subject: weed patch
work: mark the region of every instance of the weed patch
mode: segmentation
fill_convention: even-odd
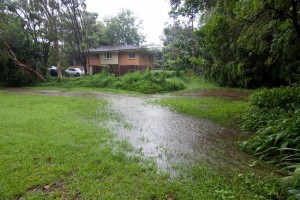
[[[86,76],[77,78],[73,77],[69,78],[65,78],[60,83],[53,79],[50,80],[46,83],[41,83],[37,86],[57,87],[61,87],[69,89],[76,87],[102,88],[106,88],[123,90],[149,94],[152,93],[157,93],[181,90],[185,88],[183,81],[179,78],[163,72],[152,72],[148,70],[145,73],[139,72],[128,73],[121,77],[116,77],[105,72],[91,76]]]
[[[248,131],[255,131],[255,136],[251,139],[242,143],[241,145],[244,149],[253,153],[263,159],[275,162],[279,164],[283,167],[292,171],[290,176],[289,176],[283,180],[287,193],[291,199],[298,199],[300,196],[300,178],[299,174],[300,166],[300,116],[300,86],[294,86],[292,87],[286,87],[271,89],[270,90],[266,89],[259,90],[252,95],[250,99],[250,106],[246,113],[244,122],[243,123],[243,128]]]

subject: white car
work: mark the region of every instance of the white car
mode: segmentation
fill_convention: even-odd
[[[65,71],[68,77],[69,76],[80,76],[84,75],[84,71],[83,71],[78,68],[69,68],[66,70]]]
[[[49,67],[51,68],[47,68],[48,72],[50,72],[52,70],[56,70],[57,72],[57,67],[53,66]]]

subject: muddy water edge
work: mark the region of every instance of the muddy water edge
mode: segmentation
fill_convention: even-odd
[[[159,170],[170,173],[172,176],[176,176],[179,168],[192,166],[199,161],[208,164],[218,165],[222,168],[232,168],[243,171],[248,170],[255,171],[258,173],[266,174],[270,171],[263,166],[257,165],[253,167],[253,163],[257,163],[254,159],[240,150],[236,146],[236,142],[241,136],[237,131],[222,127],[214,122],[182,114],[176,113],[167,108],[151,104],[152,101],[170,97],[166,95],[130,95],[92,92],[72,92],[50,91],[15,89],[9,89],[6,91],[29,94],[38,94],[60,96],[87,97],[104,98],[110,103],[110,108],[114,115],[107,125],[110,130],[115,133],[117,140],[126,140],[140,153],[148,159],[153,160],[157,165]]]

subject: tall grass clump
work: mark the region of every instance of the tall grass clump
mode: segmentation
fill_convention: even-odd
[[[291,170],[291,174],[287,177],[283,179],[285,189],[291,199],[300,199],[300,86],[292,86],[290,87],[284,87],[272,89],[263,89],[256,92],[250,98],[250,106],[245,116],[245,120],[242,127],[246,130],[255,132],[255,136],[242,144],[243,148],[254,153],[261,158],[266,160],[270,160],[279,164],[285,168]]]
[[[76,77],[66,78],[61,82],[57,82],[56,79],[51,79],[47,83],[43,83],[38,86],[66,87],[67,88],[79,87],[102,88],[118,89],[130,91],[149,94],[152,93],[159,93],[163,92],[176,91],[184,89],[185,87],[181,78],[177,77],[173,74],[162,72],[154,72],[147,70],[144,72],[138,72],[128,73],[121,77],[116,77],[113,75],[109,74],[107,70],[103,70],[102,73],[90,76],[86,76],[77,78]]]
[[[120,89],[123,89],[131,91],[135,91],[143,93],[158,93],[168,91],[175,91],[184,89],[185,87],[182,80],[180,78],[173,76],[167,75],[166,73],[162,72],[152,72],[149,70],[145,70],[147,71],[143,73],[141,72],[137,72],[125,74],[122,78],[121,76],[119,83],[115,86]]]

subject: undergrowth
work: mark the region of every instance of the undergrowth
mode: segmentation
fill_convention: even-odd
[[[259,90],[252,95],[249,101],[250,105],[246,112],[243,126],[244,130],[255,132],[255,136],[250,140],[243,142],[242,147],[246,150],[254,153],[262,159],[268,160],[277,163],[285,169],[289,169],[291,171],[290,175],[283,179],[283,185],[287,194],[290,199],[300,199],[300,86],[293,86],[291,87],[284,87],[272,89],[263,89]]]
[[[41,83],[37,86],[51,86],[68,88],[79,87],[102,88],[120,89],[129,91],[133,91],[146,94],[153,93],[157,93],[181,90],[185,88],[184,84],[182,79],[176,76],[172,73],[158,72],[151,72],[150,70],[146,70],[146,72],[138,72],[128,73],[121,77],[116,77],[110,74],[106,70],[101,73],[90,76],[85,76],[77,78],[74,77],[70,78],[64,78],[60,83],[55,79],[50,80],[45,83]]]

